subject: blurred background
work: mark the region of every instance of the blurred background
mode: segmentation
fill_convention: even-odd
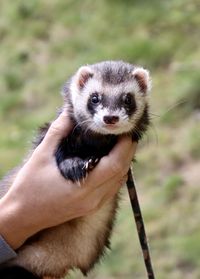
[[[153,81],[153,89],[151,95],[151,127],[140,145],[137,155],[137,162],[134,166],[138,192],[151,248],[154,267],[158,279],[200,279],[200,271],[200,151],[200,2],[196,0],[171,0],[165,1],[153,0],[149,1],[139,0],[84,0],[28,0],[0,0],[0,174],[1,178],[11,168],[19,164],[29,148],[38,126],[54,118],[56,110],[63,102],[59,92],[64,82],[80,65],[105,60],[122,59],[131,63],[142,65],[150,70]],[[112,250],[88,277],[92,279],[103,279],[130,278],[144,279],[146,275],[141,252],[126,190],[125,189],[112,242]],[[84,278],[77,272],[73,272],[70,278]]]

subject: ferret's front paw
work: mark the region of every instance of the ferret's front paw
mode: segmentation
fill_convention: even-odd
[[[67,179],[69,179],[74,182],[79,181],[85,178],[87,174],[87,169],[86,171],[85,164],[86,164],[85,160],[78,157],[73,157],[75,158],[70,158],[66,159],[59,164],[59,168],[61,172],[62,175]]]

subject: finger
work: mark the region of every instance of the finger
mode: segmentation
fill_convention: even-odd
[[[121,136],[118,141],[118,142],[115,146],[111,151],[109,155],[113,156],[112,157],[113,162],[112,167],[112,171],[118,173],[118,168],[120,172],[121,167],[123,168],[125,163],[129,166],[131,162],[136,151],[137,144],[136,142],[132,142],[131,138],[126,136]]]
[[[95,187],[94,182],[95,181],[96,181],[96,185],[100,185],[114,176],[118,175],[116,174],[120,174],[123,176],[127,172],[134,154],[136,150],[137,144],[138,143],[133,142],[133,144],[129,137],[121,137],[117,143],[108,155],[102,158],[98,164],[91,173],[89,173],[87,180],[87,185],[94,187]]]
[[[41,144],[40,143],[40,148],[48,149],[48,152],[52,154],[54,154],[60,140],[69,134],[72,128],[72,124],[69,117],[65,111],[63,111],[59,116],[51,125]]]
[[[99,187],[95,189],[92,189],[91,193],[88,195],[90,200],[90,206],[91,206],[90,210],[94,211],[94,212],[100,208],[109,200],[115,196],[119,191],[121,187],[125,184],[127,179],[127,175],[126,175],[123,177],[114,177],[112,180],[108,181]]]
[[[109,181],[105,183],[100,187],[102,187],[102,191],[105,191],[105,196],[107,196],[107,198],[110,198],[115,195],[126,182],[128,177],[127,174],[122,177],[121,176],[116,178],[115,177]]]

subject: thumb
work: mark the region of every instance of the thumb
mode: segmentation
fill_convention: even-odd
[[[40,149],[44,148],[49,150],[49,152],[54,153],[57,147],[60,140],[65,137],[70,133],[72,126],[72,124],[69,118],[69,117],[65,111],[63,111],[55,121],[53,121],[48,130],[41,144],[40,145]]]

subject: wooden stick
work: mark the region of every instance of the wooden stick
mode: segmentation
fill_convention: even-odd
[[[145,265],[148,277],[148,279],[155,279],[153,268],[152,266],[150,252],[146,235],[144,223],[139,203],[136,190],[135,183],[131,169],[129,169],[128,175],[127,186],[131,203],[132,208],[136,224],[139,239],[142,250]]]

